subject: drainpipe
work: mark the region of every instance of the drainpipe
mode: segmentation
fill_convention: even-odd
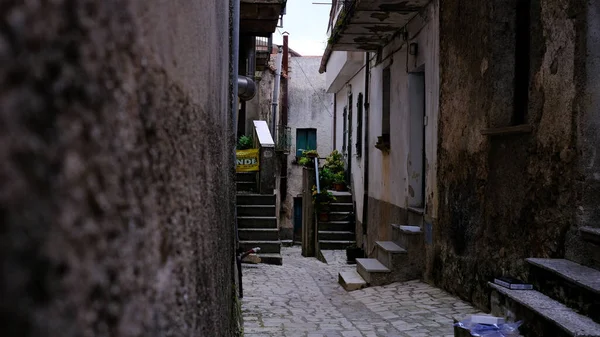
[[[288,124],[288,96],[289,92],[288,89],[289,67],[289,41],[288,32],[283,32],[283,45],[282,68],[287,77],[281,78],[282,84],[282,94],[281,119],[282,130],[283,132]],[[285,178],[280,180],[280,189],[281,195],[280,200],[281,202],[285,201],[287,194],[287,179],[288,161],[287,163],[288,155],[283,154],[280,169],[280,177]],[[278,137],[282,137],[279,134]]]
[[[278,46],[278,52],[276,60],[276,69],[274,85],[273,93],[272,108],[272,133],[275,137],[276,127],[278,102],[279,100],[279,95],[281,75],[282,61],[282,48]]]
[[[364,184],[363,188],[364,192],[363,199],[362,225],[363,229],[363,234],[367,234],[368,210],[369,186],[369,152],[370,148],[369,141],[369,95],[370,73],[370,55],[367,51],[366,56],[365,65],[365,77],[364,114],[365,119],[364,124],[365,128],[364,137],[365,138],[363,143],[364,147],[364,178],[363,182]]]
[[[231,104],[231,130],[232,134],[228,137],[232,137],[234,141],[231,151],[232,151],[232,163],[236,163],[236,140],[238,121],[238,87],[239,57],[239,43],[240,21],[240,0],[232,0],[231,5],[231,46],[230,87],[232,92],[230,106]],[[237,202],[235,196],[233,201],[234,223],[234,261],[235,261],[238,273],[238,282],[241,291],[242,280],[241,267],[241,261],[238,257],[237,252],[239,244],[237,217]],[[234,184],[235,182],[235,165],[233,170]]]

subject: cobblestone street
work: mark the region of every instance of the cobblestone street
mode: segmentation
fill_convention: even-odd
[[[313,258],[305,258],[301,256],[299,247],[282,248],[283,266],[265,265],[244,265],[244,297],[242,304],[245,337],[294,337],[298,336],[309,337],[339,336],[347,337],[362,336],[366,337],[385,336],[419,337],[424,336],[453,336],[452,318],[461,319],[478,311],[467,303],[441,290],[418,281],[399,283],[347,292],[337,283],[338,271],[346,269],[354,269],[355,265],[345,265],[343,251],[325,251],[328,265]]]

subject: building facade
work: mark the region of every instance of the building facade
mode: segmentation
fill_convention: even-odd
[[[328,91],[335,96],[334,147],[345,153],[356,204],[357,241],[371,258],[375,253],[375,241],[390,240],[394,224],[418,226],[422,232],[425,260],[419,277],[473,302],[483,308],[490,307],[490,289],[487,282],[500,275],[512,275],[526,280],[530,271],[525,258],[565,258],[572,262],[598,268],[600,247],[582,241],[582,233],[597,232],[600,206],[599,164],[596,154],[599,142],[598,74],[598,23],[600,19],[600,5],[593,1],[530,1],[512,0],[466,4],[456,1],[423,0],[391,5],[383,1],[334,1],[331,12],[329,43],[319,70],[326,71]]]

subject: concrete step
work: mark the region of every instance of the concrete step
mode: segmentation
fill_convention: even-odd
[[[338,279],[338,283],[347,291],[351,291],[361,289],[367,286],[366,281],[362,278],[358,272],[354,270],[339,272]]]
[[[261,259],[261,263],[265,264],[276,265],[282,265],[282,258],[281,254],[277,253],[266,253],[264,254],[258,254],[258,255]]]
[[[541,336],[566,337],[584,336],[589,337],[600,337],[600,324],[595,322],[590,318],[577,313],[563,304],[535,290],[511,290],[492,283],[487,284],[492,288],[491,299],[491,313],[495,316],[504,317],[509,321],[514,321],[523,320],[523,326],[520,327],[520,334],[526,337]]]
[[[353,205],[354,204],[350,203],[333,202],[329,204],[329,208],[330,212],[352,212],[353,210]]]
[[[354,223],[353,223],[349,221],[330,221],[326,222],[319,222],[318,224],[318,228],[319,230],[330,231],[349,231],[353,232],[355,229]]]
[[[334,212],[332,211],[328,213],[329,215],[329,221],[353,221],[353,213],[351,212]]]
[[[415,256],[424,256],[425,252],[424,240],[424,236],[421,228],[417,226],[413,226],[392,224],[392,241],[397,242],[400,246],[404,248]]]
[[[318,237],[319,241],[327,240],[342,241],[351,241],[355,240],[355,236],[354,232],[350,231],[329,231],[319,230],[318,233]]]
[[[405,260],[407,251],[403,248],[399,246],[395,243],[391,241],[376,241],[376,258],[385,266],[390,269],[394,269],[394,262],[398,264],[396,260],[403,259]],[[404,256],[396,256],[400,254]]]
[[[261,194],[238,194],[236,197],[237,205],[275,205],[276,202],[275,195]]]
[[[353,202],[351,193],[346,191],[339,191],[341,192],[335,191],[330,191],[335,197],[336,198],[336,202],[341,203],[351,203]]]
[[[529,281],[533,284],[535,289],[552,298],[574,309],[581,314],[588,316],[600,324],[600,271],[584,266],[568,260],[562,259],[529,258],[525,260],[531,265],[529,277]]]
[[[264,217],[269,216],[275,216],[275,205],[237,205],[237,216],[260,216]]]
[[[600,228],[590,227],[582,227],[579,229],[583,239],[588,242],[596,244],[596,245],[600,245]]]
[[[249,241],[274,241],[279,240],[279,232],[277,228],[238,228],[238,235],[240,240]]]
[[[349,246],[353,245],[357,242],[348,240],[347,241],[331,240],[320,240],[319,243],[319,249],[324,250],[344,250]]]
[[[255,172],[239,172],[241,173],[236,173],[236,182],[251,182],[255,183],[257,180],[257,173]]]
[[[255,247],[261,247],[259,254],[274,253],[281,253],[281,243],[279,240],[275,241],[254,241],[246,240],[239,242],[240,248],[244,251],[250,250]]]
[[[271,228],[277,228],[277,220],[275,216],[265,216],[267,217],[259,216],[238,216],[237,218],[238,224],[238,228],[266,228],[264,229]]]
[[[236,190],[239,192],[256,192],[257,190],[257,184],[254,182],[246,182],[242,181],[240,182],[236,182]]]
[[[391,273],[390,269],[389,269],[376,259],[370,258],[356,258],[357,267],[357,271],[360,275],[368,284],[372,286],[376,286],[383,285],[389,283],[389,278]]]

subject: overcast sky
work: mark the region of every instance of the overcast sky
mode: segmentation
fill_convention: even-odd
[[[324,3],[332,2],[329,0],[287,0],[286,14],[283,18],[283,28],[278,28],[273,35],[274,43],[278,44],[282,44],[282,33],[286,31],[289,32],[289,40],[290,48],[304,56],[311,56],[322,55],[326,46],[327,38],[326,34],[329,17],[329,13],[331,5],[314,5],[313,2]]]

